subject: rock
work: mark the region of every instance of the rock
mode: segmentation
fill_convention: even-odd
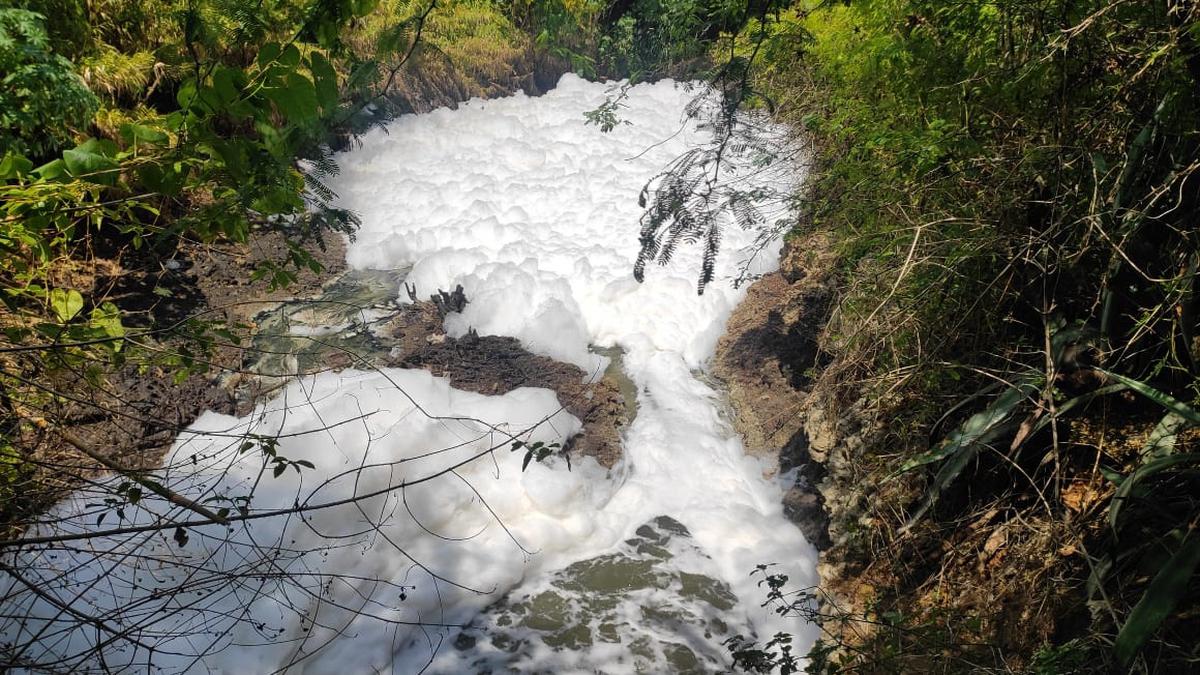
[[[780,271],[763,277],[749,288],[747,297],[735,310],[718,345],[712,373],[726,386],[735,428],[742,435],[748,453],[757,457],[776,458],[780,472],[794,471],[795,481],[784,496],[785,514],[800,527],[808,540],[820,550],[831,544],[823,498],[816,488],[825,475],[810,446],[810,433],[804,422],[812,371],[823,364],[817,340],[829,309],[832,292],[833,255],[823,235],[813,235],[787,243]]]

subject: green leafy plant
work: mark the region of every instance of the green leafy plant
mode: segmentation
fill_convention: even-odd
[[[532,461],[540,463],[552,457],[562,457],[566,462],[569,471],[571,467],[570,451],[558,443],[547,444],[541,441],[530,443],[522,441],[513,441],[510,448],[513,453],[524,449],[524,456],[522,462],[522,471],[526,470]]]
[[[0,157],[11,153],[39,158],[48,156],[68,144],[75,134],[86,130],[99,102],[76,73],[70,61],[51,51],[42,15],[24,9],[0,8]]]

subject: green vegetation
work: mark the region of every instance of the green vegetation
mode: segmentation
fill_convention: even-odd
[[[468,96],[501,93],[519,86],[532,43],[503,5],[485,0],[404,1],[344,0],[275,0],[253,4],[226,0],[103,0],[28,0],[0,10],[0,296],[2,429],[26,461],[36,461],[30,423],[50,417],[68,400],[62,383],[78,375],[102,391],[107,376],[124,367],[170,369],[177,383],[208,369],[212,350],[241,340],[217,315],[182,320],[178,311],[203,312],[200,306],[163,310],[182,289],[156,282],[135,293],[116,291],[128,269],[186,255],[181,245],[244,244],[271,233],[285,242],[278,259],[263,260],[252,274],[276,287],[294,283],[301,271],[322,269],[314,254],[328,232],[354,233],[355,215],[333,207],[323,180],[338,170],[331,156],[363,131],[427,101],[451,102]]]
[[[850,461],[871,502],[845,521],[837,555],[879,591],[863,603],[876,630],[853,643],[819,645],[812,669],[1066,672],[1086,668],[1182,671],[1196,663],[1200,553],[1200,345],[1196,281],[1200,266],[1200,7],[1190,0],[880,0],[724,2],[720,0],[266,0],[26,0],[0,10],[0,347],[0,491],[5,529],[20,528],[18,501],[39,461],[28,443],[68,397],[58,377],[68,371],[99,389],[118,368],[169,369],[179,381],[208,369],[211,351],[239,341],[238,328],[218,320],[158,316],[100,281],[127,259],[170,259],[184,243],[249,242],[268,233],[283,237],[286,253],[253,273],[279,287],[322,267],[314,253],[325,232],[354,233],[355,216],[337,208],[322,180],[338,170],[332,155],[370,127],[418,106],[529,87],[568,68],[588,76],[707,77],[724,96],[715,125],[722,144],[733,138],[738,109],[763,107],[812,137],[814,170],[795,235],[833,233],[840,256],[840,293],[822,339],[814,391],[828,410],[852,409],[872,435]],[[796,667],[785,635],[762,647],[738,641],[739,665],[757,671]],[[694,205],[684,197],[657,201],[654,227],[696,226],[714,243],[719,234],[709,220],[685,218]],[[606,131],[621,125],[619,96],[587,117]],[[996,608],[1007,603],[1038,608],[1026,616]],[[991,541],[997,532],[1010,553],[1000,562]],[[675,186],[694,186],[684,165]],[[550,450],[526,447],[528,461]],[[971,550],[969,566],[951,552]]]
[[[1195,530],[1200,521],[1193,409],[1200,392],[1200,342],[1196,342],[1200,136],[1200,8],[1187,1],[1035,0],[950,3],[922,0],[852,0],[848,2],[796,2],[746,26],[732,53],[752,58],[755,101],[777,109],[816,140],[815,170],[796,237],[816,230],[836,235],[843,288],[822,339],[823,361],[814,389],[828,411],[854,407],[861,423],[879,430],[851,460],[857,480],[877,483],[862,514],[842,524],[848,536],[840,551],[872,585],[893,588],[876,594],[871,616],[905,614],[899,630],[882,630],[825,665],[830,668],[970,670],[1044,667],[1055,662],[1178,672],[1194,663],[1198,584]],[[995,511],[1006,525],[1010,560],[993,572],[957,561],[952,548],[980,546],[959,533]],[[1005,602],[1040,608],[1020,619],[1004,613]],[[915,639],[937,625],[946,629],[943,641]]]

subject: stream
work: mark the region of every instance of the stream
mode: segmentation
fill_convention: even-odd
[[[350,368],[294,378],[245,418],[206,412],[164,459],[165,484],[182,494],[251,519],[188,527],[184,544],[173,531],[107,535],[65,552],[33,549],[24,554],[39,584],[118,621],[136,639],[104,647],[105,667],[114,671],[221,673],[729,672],[725,638],[793,633],[800,654],[816,638],[816,628],[762,607],[766,592],[750,574],[760,563],[777,563],[796,589],[816,584],[816,553],[783,512],[775,467],[747,455],[724,415],[721,394],[703,374],[730,314],[746,292],[732,283],[746,265],[757,275],[778,267],[779,241],[760,251],[757,231],[725,227],[714,282],[697,295],[700,247],[683,245],[667,265],[649,265],[644,284],[631,276],[639,248],[640,190],[678,156],[709,138],[683,111],[697,93],[669,81],[631,87],[611,133],[586,124],[583,114],[617,95],[616,87],[568,76],[542,97],[515,96],[400,118],[364,137],[360,148],[336,157],[342,171],[328,184],[363,223],[347,254],[351,271],[325,290],[330,312],[284,307],[259,323],[276,338],[254,369],[272,375],[318,370],[326,356],[301,345],[316,338],[359,353],[382,349],[371,328],[410,302],[405,283],[421,297],[462,285],[469,303],[444,318],[447,335],[512,336],[528,351],[580,367],[589,379],[618,370],[622,394],[636,410],[622,436],[623,457],[609,469],[587,456],[567,461],[556,453],[524,465],[531,444],[565,444],[582,426],[548,389],[523,388],[492,396],[455,389],[454,382],[421,370]],[[90,628],[56,629],[60,611],[28,592],[14,601],[33,619],[2,625],[5,641],[37,640],[37,656],[82,654],[107,638]],[[723,169],[732,180],[757,181],[790,191],[804,177],[795,164],[744,157]],[[79,495],[56,507],[55,533],[99,529],[95,507]],[[168,502],[147,500],[122,515],[130,529],[183,515]]]

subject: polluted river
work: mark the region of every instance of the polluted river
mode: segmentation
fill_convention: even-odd
[[[359,148],[336,156],[341,171],[328,181],[341,207],[358,213],[362,224],[347,250],[348,273],[326,289],[324,305],[286,305],[261,321],[262,335],[274,335],[254,369],[266,374],[316,373],[288,378],[244,417],[207,412],[174,442],[159,476],[171,490],[235,518],[228,524],[194,522],[184,529],[151,531],[162,519],[199,520],[173,502],[148,499],[103,524],[82,495],[56,506],[46,526],[26,534],[113,532],[74,546],[24,550],[32,589],[8,589],[25,619],[2,624],[3,639],[77,669],[175,673],[705,673],[731,670],[726,638],[792,634],[799,654],[816,638],[816,627],[766,608],[755,566],[774,562],[795,589],[816,584],[816,553],[782,511],[782,483],[770,462],[748,456],[726,417],[721,393],[704,370],[746,285],[733,280],[775,270],[781,242],[766,242],[752,228],[724,227],[713,281],[697,294],[703,247],[683,242],[667,264],[649,264],[641,284],[633,276],[644,210],[638,194],[674,160],[712,137],[684,112],[698,92],[668,81],[622,89],[568,75],[543,97],[514,96],[401,117],[363,137]],[[501,340],[560,368],[570,387],[461,388],[453,368],[410,367],[379,331],[414,302],[461,286],[463,299],[432,319],[459,353],[478,341]],[[572,413],[603,379],[623,408],[614,451],[605,456],[572,451],[587,421]],[[759,181],[790,193],[803,177],[798,162],[742,156],[719,168],[729,180]],[[69,596],[94,615],[120,614],[107,633],[89,625],[60,628],[63,610],[46,600]],[[584,113],[616,99],[618,120],[610,132],[585,123]],[[355,355],[341,363],[307,343]]]

